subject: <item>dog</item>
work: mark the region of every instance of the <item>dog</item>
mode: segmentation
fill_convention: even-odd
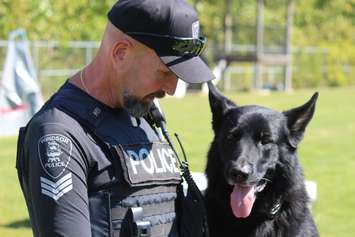
[[[205,197],[210,237],[315,237],[319,235],[308,206],[308,198],[305,187],[303,173],[297,157],[297,147],[302,139],[307,126],[314,114],[318,93],[314,94],[310,100],[302,106],[283,112],[278,112],[271,109],[255,105],[249,106],[238,106],[219,92],[213,84],[209,82],[209,100],[212,113],[212,127],[215,134],[208,153],[205,173],[208,180],[208,186],[205,193]]]

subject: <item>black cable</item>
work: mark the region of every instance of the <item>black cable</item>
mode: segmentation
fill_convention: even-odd
[[[182,144],[179,138],[177,133],[174,133],[175,136],[180,146],[180,148],[183,154],[184,159],[187,164],[187,161],[188,163],[187,158],[183,145],[182,147]]]

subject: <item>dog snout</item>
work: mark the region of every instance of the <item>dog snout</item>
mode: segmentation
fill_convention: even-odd
[[[240,167],[236,166],[230,169],[229,175],[231,180],[235,183],[242,183],[248,180],[249,177],[252,171],[251,166],[249,165],[244,165]]]

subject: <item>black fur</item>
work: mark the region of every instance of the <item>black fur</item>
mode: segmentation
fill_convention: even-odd
[[[303,106],[281,113],[259,106],[238,106],[221,94],[210,82],[209,98],[213,119],[212,123],[215,136],[209,151],[206,172],[208,180],[208,187],[205,194],[209,226],[212,237],[247,237],[251,236],[260,237],[266,236],[271,237],[309,237],[318,236],[317,229],[307,206],[308,202],[302,170],[297,157],[297,147],[303,136],[306,127],[313,115],[318,95],[317,93]],[[234,216],[230,203],[230,196],[234,184],[251,185],[255,184],[258,188],[266,184],[263,190],[257,193],[255,202],[249,216],[245,218],[238,218]],[[276,208],[279,203],[280,209]]]

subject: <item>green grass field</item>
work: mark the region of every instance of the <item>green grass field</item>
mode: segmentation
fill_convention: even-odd
[[[315,116],[308,128],[305,138],[300,146],[299,154],[307,179],[316,181],[318,185],[318,198],[313,207],[315,219],[322,237],[353,237],[355,232],[355,220],[354,216],[355,204],[355,186],[354,182],[355,156],[355,88],[343,88],[339,89],[319,89],[320,95]],[[183,143],[194,171],[204,171],[206,153],[212,139],[211,120],[207,95],[192,94],[181,100],[170,98],[161,101],[168,120],[168,126],[171,133],[178,133]],[[0,237],[25,237],[32,236],[24,201],[18,184],[15,167],[16,138],[0,138]],[[285,110],[302,104],[313,94],[313,90],[303,90],[290,93],[273,93],[269,95],[239,93],[227,94],[230,98],[240,105],[257,104],[270,107],[279,110]]]

